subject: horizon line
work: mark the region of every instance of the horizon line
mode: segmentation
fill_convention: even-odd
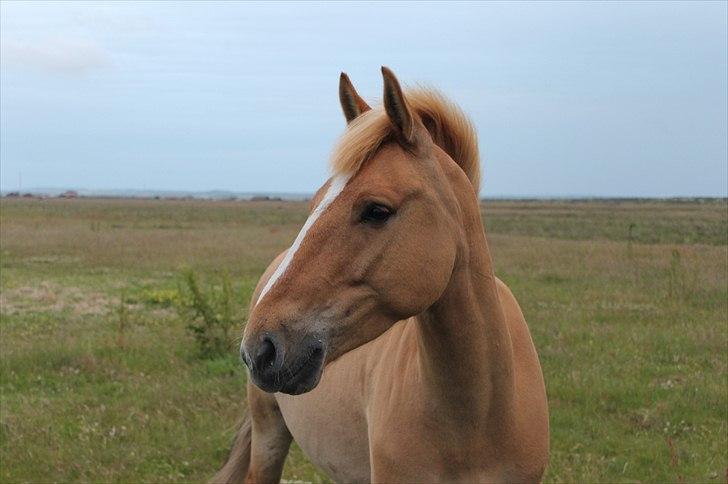
[[[42,196],[56,198],[60,195],[69,192],[75,192],[79,198],[171,198],[220,199],[231,198],[243,200],[258,197],[276,198],[285,201],[300,201],[314,197],[315,191],[270,191],[211,189],[205,190],[165,189],[136,189],[120,188],[100,189],[56,187],[30,187],[26,189],[5,189],[0,187],[0,197],[5,198],[13,194],[21,199],[23,195]],[[479,194],[478,199],[531,200],[669,200],[697,200],[701,199],[720,200],[728,200],[728,194],[716,195],[607,195],[581,194],[517,194],[498,193],[489,195]]]

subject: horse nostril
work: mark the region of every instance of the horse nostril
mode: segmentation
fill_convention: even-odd
[[[255,359],[255,365],[258,370],[263,371],[269,370],[275,364],[277,355],[277,349],[274,340],[269,336],[264,336],[260,344]]]

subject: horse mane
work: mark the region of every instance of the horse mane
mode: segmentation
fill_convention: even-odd
[[[470,120],[462,110],[436,90],[428,88],[418,88],[405,91],[405,97],[412,112],[418,116],[436,144],[442,149],[457,163],[467,176],[478,194],[480,183],[480,161],[477,134]],[[363,113],[351,122],[335,147],[331,162],[333,174],[352,174],[357,172],[366,160],[370,158],[393,133],[393,127],[381,105]]]

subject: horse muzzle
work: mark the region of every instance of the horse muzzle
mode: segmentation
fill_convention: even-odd
[[[305,393],[313,389],[318,383],[322,375],[326,352],[325,347],[321,339],[311,335],[306,336],[298,344],[287,346],[278,334],[267,332],[257,338],[251,338],[252,341],[244,341],[241,347],[241,358],[248,367],[253,383],[264,391],[271,393],[280,392],[292,395]]]

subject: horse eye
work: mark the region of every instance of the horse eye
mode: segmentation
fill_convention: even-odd
[[[361,215],[361,221],[365,223],[378,224],[382,224],[387,221],[392,214],[391,210],[385,206],[373,203],[367,206],[364,210]]]

